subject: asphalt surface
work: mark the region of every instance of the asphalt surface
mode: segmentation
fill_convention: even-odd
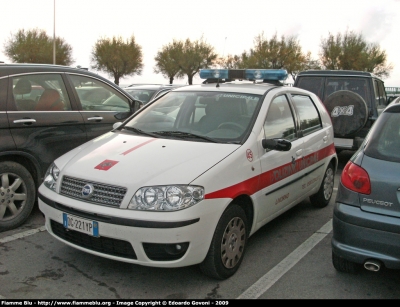
[[[400,299],[400,275],[398,271],[384,268],[378,272],[362,271],[355,275],[340,273],[335,270],[331,261],[331,221],[336,190],[328,207],[320,209],[313,208],[309,201],[304,201],[263,227],[249,239],[244,261],[236,274],[227,280],[215,280],[204,276],[196,266],[173,269],[167,269],[147,267],[109,260],[79,251],[56,240],[44,230],[44,219],[37,207],[26,224],[14,230],[0,233],[0,300],[25,299],[57,299],[78,300],[82,299],[131,300],[188,300],[195,299],[212,301],[211,305],[223,300],[252,299]],[[335,178],[335,187],[339,181],[341,170],[353,152],[343,152],[339,154],[340,166]]]

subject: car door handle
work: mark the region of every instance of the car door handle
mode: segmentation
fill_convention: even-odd
[[[300,149],[296,151],[296,155],[299,156],[303,155],[302,154],[302,149]]]
[[[99,116],[95,117],[91,117],[86,120],[90,121],[99,121],[103,120],[103,117]]]
[[[36,123],[36,120],[34,119],[21,119],[17,120],[14,120],[13,123],[18,124],[27,124]]]
[[[326,136],[323,137],[323,142],[326,143],[328,139],[328,137]]]

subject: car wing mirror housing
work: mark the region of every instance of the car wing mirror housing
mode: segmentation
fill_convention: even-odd
[[[129,102],[131,103],[130,104],[131,112],[132,114],[139,110],[142,106],[143,108],[144,103],[139,100],[133,100]]]
[[[274,150],[281,151],[289,151],[291,148],[292,143],[284,139],[274,138],[276,139],[263,139],[262,141],[262,145],[264,149]]]
[[[122,125],[122,122],[115,122],[113,125],[113,129],[116,129]]]

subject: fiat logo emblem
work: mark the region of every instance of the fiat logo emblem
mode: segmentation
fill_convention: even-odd
[[[82,191],[81,193],[83,198],[90,198],[92,195],[94,191],[94,188],[92,184],[85,184],[83,188],[82,187]]]

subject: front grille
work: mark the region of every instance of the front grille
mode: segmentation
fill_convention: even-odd
[[[88,202],[106,206],[119,207],[126,193],[127,189],[122,187],[107,185],[103,184],[79,179],[66,176],[64,176],[61,183],[61,187],[60,194]],[[87,184],[93,185],[94,191],[90,198],[84,198],[82,194],[82,188]]]
[[[87,249],[110,255],[126,258],[133,259],[137,259],[136,255],[131,244],[126,241],[100,236],[102,237],[93,237],[89,235],[72,230],[64,228],[63,225],[52,220],[51,221],[51,227],[54,234],[64,240]]]

